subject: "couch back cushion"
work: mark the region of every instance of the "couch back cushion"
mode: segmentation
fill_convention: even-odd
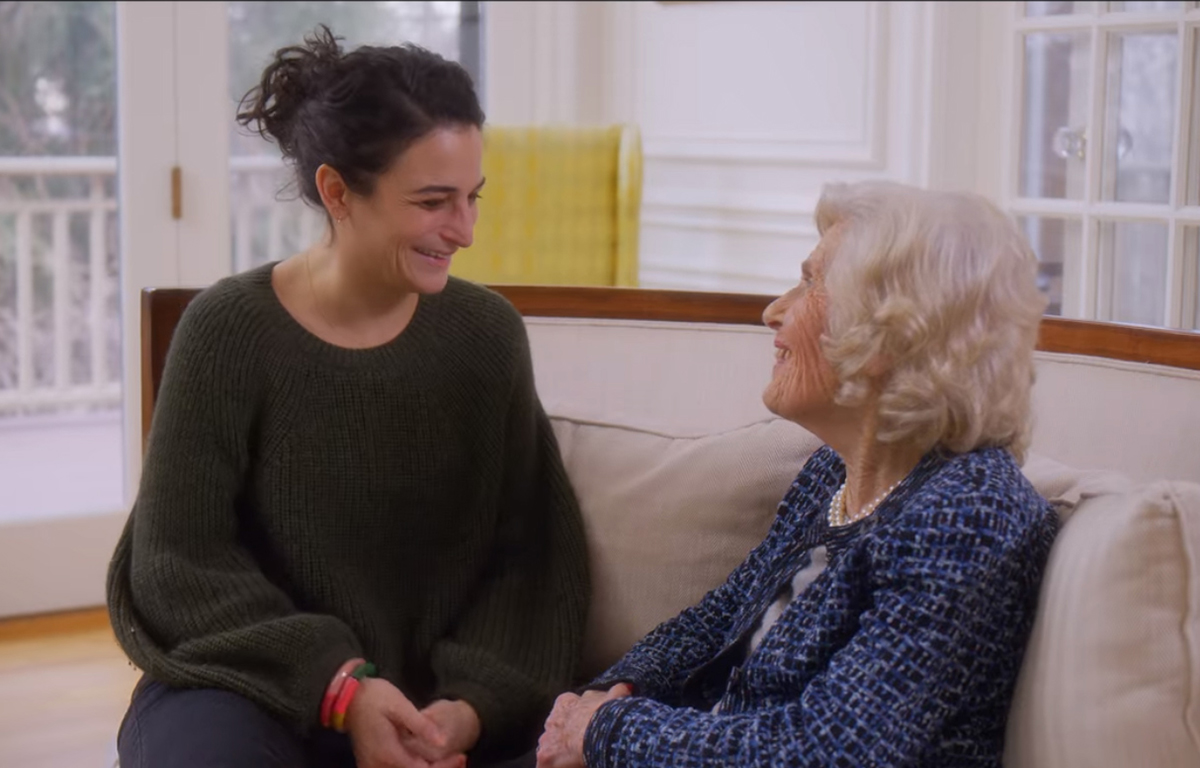
[[[1162,481],[1136,485],[1113,473],[1079,472],[1033,456],[1024,470],[1042,493],[1059,505],[1064,521],[1049,560],[1040,595],[1040,605],[1009,716],[1005,764],[1014,768],[1102,768],[1137,765],[1200,766],[1200,484]]]
[[[553,417],[552,421],[566,468],[579,498],[587,533],[592,571],[593,595],[581,672],[587,679],[606,669],[652,628],[696,602],[725,578],[765,536],[783,494],[820,441],[803,429],[782,419],[772,419],[724,432],[696,438],[682,438],[616,426]]]
[[[528,317],[526,321],[532,350],[537,387],[548,414],[646,429],[673,435],[699,435],[725,431],[771,417],[760,399],[774,364],[773,332],[769,328],[721,324],[572,318]],[[1200,375],[1198,371],[1072,355],[1039,352],[1033,396],[1034,417],[1033,451],[1072,466],[1118,471],[1140,482],[1161,479],[1200,481]]]
[[[1033,450],[1071,466],[1116,471],[1139,483],[1162,479],[1200,481],[1200,371],[1086,356],[1038,352],[1036,378],[1033,390],[1034,422]]]

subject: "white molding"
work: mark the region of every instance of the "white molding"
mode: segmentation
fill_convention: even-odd
[[[980,93],[978,86],[982,64],[978,52],[981,40],[979,3],[927,3],[926,21],[930,43],[923,58],[927,79],[925,116],[928,121],[924,154],[928,158],[925,183],[928,187],[941,189],[976,190],[979,186],[980,145],[979,112]]]
[[[26,156],[22,157],[0,157],[0,175],[66,175],[111,174],[117,172],[117,158],[113,156]]]
[[[1200,21],[1200,13],[1185,13],[1178,11],[1161,11],[1157,12],[1123,13],[1107,13],[1097,17],[1089,15],[1031,17],[1016,17],[1013,22],[1014,31],[1024,32],[1089,30],[1094,27],[1107,31],[1143,31],[1154,28],[1173,27],[1180,21]]]
[[[535,2],[485,2],[483,12],[486,17],[484,27],[483,68],[486,73],[485,108],[489,122],[501,124],[525,124],[531,122],[535,110],[534,101],[536,62],[534,52],[534,26],[533,17]]]
[[[887,167],[888,124],[894,116],[889,106],[891,60],[893,52],[891,43],[894,21],[889,12],[889,3],[872,2],[868,16],[866,50],[868,61],[865,92],[866,104],[866,126],[869,162],[863,163],[862,168],[881,170]]]
[[[882,2],[869,2],[863,47],[867,62],[863,96],[865,100],[863,124],[859,135],[850,139],[798,139],[792,136],[773,134],[645,134],[644,153],[649,160],[677,160],[728,163],[775,163],[819,166],[836,165],[841,168],[880,170],[886,168],[886,145],[888,65],[888,18],[886,4]],[[636,109],[636,87],[633,98]]]
[[[665,266],[651,266],[642,270],[639,282],[643,287],[654,288],[702,290],[718,290],[722,292],[737,292],[778,295],[791,288],[795,283],[786,279],[775,279],[735,272],[694,269]]]
[[[1183,254],[1181,284],[1182,290],[1181,328],[1200,331],[1200,278],[1200,227],[1186,225],[1181,227],[1181,232],[1177,237],[1178,249]],[[1189,239],[1184,233],[1190,231],[1193,236]],[[1190,245],[1191,251],[1187,250]]]
[[[607,2],[602,4],[605,11],[605,31],[607,35],[604,48],[604,66],[609,76],[605,77],[602,113],[614,122],[625,123],[635,122],[639,116],[636,103],[637,74],[640,70],[639,49],[637,42],[637,2]]]
[[[127,516],[127,510],[79,517],[66,517],[4,525],[0,543],[0,617],[32,614],[105,605],[105,581],[108,565]]]
[[[977,154],[975,191],[994,201],[1002,201],[1008,197],[1006,165],[1009,154],[1006,121],[1011,114],[1011,37],[1007,28],[1013,12],[1011,2],[979,2],[976,58],[978,62],[977,69],[976,92],[981,95],[976,104]]]
[[[117,173],[119,159],[115,156],[25,156],[23,157],[0,157],[0,175],[79,175],[98,174],[103,175]],[[230,167],[234,170],[274,170],[285,167],[282,157],[276,154],[234,156],[230,157]]]
[[[710,215],[705,216],[678,214],[665,214],[643,213],[641,225],[644,230],[655,227],[662,228],[741,234],[764,235],[815,239],[819,236],[816,227],[810,224],[805,225],[776,222],[760,222],[728,219]]]
[[[820,198],[816,195],[804,195],[743,192],[710,187],[693,188],[689,187],[656,187],[646,189],[642,201],[643,209],[649,210],[660,209],[694,209],[780,215],[807,218],[811,219]]]
[[[650,135],[644,139],[644,155],[650,160],[695,161],[729,163],[778,163],[820,166],[832,165],[858,169],[880,169],[884,167],[882,152],[868,143],[854,142],[799,140],[781,137],[768,137],[741,135],[722,135],[656,136]]]
[[[1167,261],[1165,279],[1165,316],[1166,326],[1172,328],[1183,328],[1185,320],[1184,315],[1187,302],[1184,279],[1188,272],[1183,251],[1182,227],[1172,222],[1168,227]]]
[[[731,323],[654,320],[640,320],[616,318],[561,317],[544,316],[524,316],[523,321],[527,327],[557,327],[561,326],[591,328],[610,328],[614,327],[662,330],[675,330],[691,333],[699,331],[715,331],[723,333],[766,335],[775,333],[766,327]],[[569,418],[569,417],[550,417],[552,418]]]
[[[1016,214],[1046,215],[1077,219],[1087,216],[1096,220],[1153,221],[1168,223],[1200,224],[1200,207],[1194,206],[1178,208],[1162,204],[1102,202],[1088,204],[1083,201],[1057,198],[1016,198],[1008,201],[1007,209]]]
[[[484,91],[485,109],[490,123],[517,125],[556,123],[577,124],[581,109],[579,87],[581,61],[578,42],[581,36],[596,30],[583,30],[582,18],[591,16],[576,2],[521,2],[484,2],[483,55],[487,86]]]
[[[560,123],[569,121],[567,115],[572,95],[571,85],[575,78],[577,63],[572,44],[575,36],[576,4],[569,2],[532,3],[533,36],[531,42],[532,64],[531,77],[533,110],[530,123]]]

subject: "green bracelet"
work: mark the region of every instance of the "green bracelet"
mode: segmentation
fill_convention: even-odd
[[[366,677],[375,677],[377,674],[375,665],[369,662],[364,662],[356,667],[350,675],[352,677],[360,681]]]

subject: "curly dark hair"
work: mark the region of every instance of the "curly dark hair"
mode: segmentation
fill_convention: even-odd
[[[414,44],[386,47],[363,46],[345,54],[329,27],[322,24],[302,44],[278,49],[262,74],[260,83],[242,97],[236,120],[277,143],[294,169],[302,198],[323,209],[315,181],[316,168],[325,163],[338,171],[352,192],[371,195],[377,178],[408,146],[439,126],[482,126],[485,119],[470,74],[460,65]]]

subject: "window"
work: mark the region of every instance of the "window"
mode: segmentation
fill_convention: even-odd
[[[1200,329],[1196,235],[1200,219],[1200,10],[1196,2],[1029,2],[1016,4],[1017,128],[1012,135],[1016,167],[1011,169],[1007,203],[1039,256],[1041,285],[1050,299],[1048,314],[1161,327]]]
[[[0,2],[0,490],[0,532],[6,524],[113,512],[122,505],[122,362],[120,312],[121,269],[117,212],[115,3],[107,2],[73,3]]]

